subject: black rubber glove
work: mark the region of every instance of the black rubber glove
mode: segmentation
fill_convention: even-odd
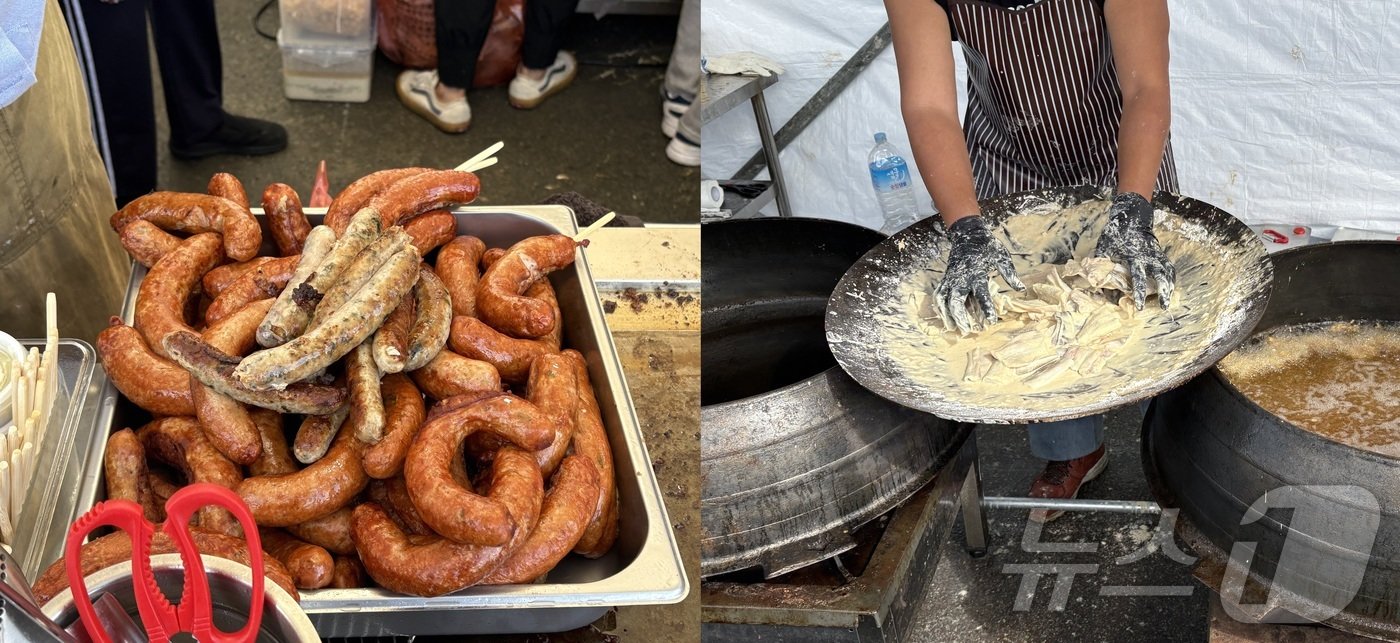
[[[1111,203],[1109,220],[1098,241],[1094,256],[1109,258],[1128,267],[1132,283],[1132,296],[1137,310],[1142,310],[1145,304],[1148,279],[1154,280],[1157,285],[1160,305],[1165,308],[1169,305],[1174,285],[1175,271],[1152,232],[1153,208],[1150,202],[1141,195],[1129,192],[1117,195]]]
[[[967,299],[971,294],[988,325],[998,321],[989,290],[989,276],[994,271],[999,271],[1008,284],[1019,291],[1026,288],[1017,276],[1008,251],[1002,243],[993,237],[988,226],[980,216],[970,216],[959,219],[948,228],[948,236],[952,244],[946,271],[934,294],[944,319],[951,320],[964,334],[972,329],[972,322],[968,314]]]

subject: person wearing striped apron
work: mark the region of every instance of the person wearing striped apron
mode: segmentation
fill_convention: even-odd
[[[1126,265],[1132,275],[1135,304],[1142,310],[1148,280],[1158,283],[1161,305],[1168,305],[1175,272],[1153,235],[1150,196],[1155,189],[1174,193],[1178,185],[1169,142],[1168,13],[1165,0],[886,0],[899,74],[902,110],[916,160],[952,242],[948,268],[934,296],[959,326],[972,325],[969,304],[989,322],[997,321],[988,290],[988,275],[999,272],[1012,288],[1023,289],[1005,247],[993,237],[980,215],[978,200],[1012,192],[1079,184],[1111,185],[1117,190],[1096,253]],[[1097,476],[1106,465],[1103,415],[1075,420],[1028,425],[1031,452],[1049,462],[1029,490],[1032,498],[1077,498],[1081,485]],[[968,67],[968,102],[963,126],[959,124],[951,42],[960,42]],[[1061,511],[1035,511],[1031,519],[1043,521],[1057,517]]]

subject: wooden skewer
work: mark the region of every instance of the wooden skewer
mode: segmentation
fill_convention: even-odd
[[[480,168],[490,166],[488,165],[478,165],[505,147],[503,141],[499,141],[484,150],[461,164],[454,169],[461,171],[473,172]]]
[[[11,502],[10,475],[10,467],[9,463],[0,458],[0,509],[4,510],[7,520],[10,514]],[[12,534],[5,534],[4,538],[6,542],[10,542],[12,538]],[[0,525],[0,531],[8,531],[2,528],[6,525]]]
[[[495,157],[491,157],[476,164],[466,171],[477,172],[481,170],[494,165],[498,163],[499,159]]]
[[[20,460],[21,451],[17,450],[12,451],[9,459],[10,485],[9,507],[11,515],[18,515],[21,501],[20,498],[21,494],[19,490],[23,487],[23,466]]]
[[[581,242],[585,240],[600,228],[615,218],[616,213],[610,211],[588,226],[572,238],[577,242]]]

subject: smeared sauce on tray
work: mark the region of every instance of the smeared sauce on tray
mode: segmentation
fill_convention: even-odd
[[[1264,409],[1304,429],[1343,444],[1393,457],[1400,457],[1400,323],[1346,322],[1281,326],[1257,335],[1219,363],[1219,368],[1236,388]]]

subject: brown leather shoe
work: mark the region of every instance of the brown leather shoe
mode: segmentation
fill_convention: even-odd
[[[1032,498],[1075,499],[1083,484],[1097,477],[1107,465],[1106,443],[1088,455],[1068,461],[1049,461],[1041,474],[1032,484],[1028,495]],[[1029,519],[1042,523],[1051,521],[1063,514],[1063,510],[1036,509],[1031,511]]]

